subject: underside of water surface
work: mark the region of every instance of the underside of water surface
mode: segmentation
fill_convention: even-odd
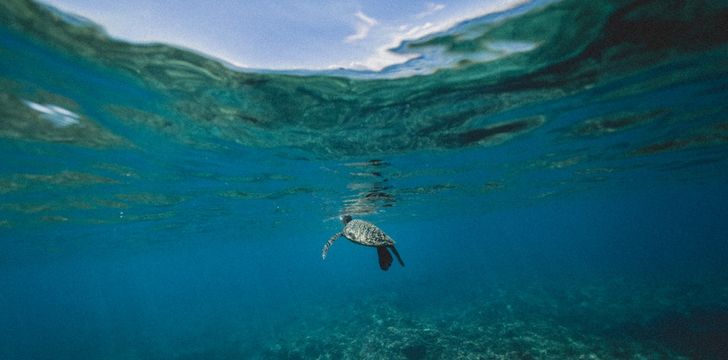
[[[728,351],[728,121],[728,4],[724,1],[659,0],[531,1],[510,10],[462,22],[449,30],[401,43],[393,52],[415,55],[409,61],[377,71],[255,71],[236,68],[208,56],[162,44],[131,44],[110,37],[99,27],[30,0],[6,0],[0,3],[0,320],[0,359],[519,359],[726,358]],[[373,221],[395,240],[406,266],[380,271],[375,250],[339,239],[324,262],[319,255],[325,240],[342,229],[342,214]]]

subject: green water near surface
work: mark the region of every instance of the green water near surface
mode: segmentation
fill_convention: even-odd
[[[69,65],[79,62],[96,71],[86,74],[83,83],[97,82],[104,91],[132,96],[133,106],[124,101],[109,101],[101,110],[112,114],[125,127],[138,127],[199,148],[225,148],[229,142],[256,147],[300,147],[318,157],[366,155],[373,156],[423,150],[438,150],[495,144],[554,121],[563,126],[586,121],[616,131],[637,123],[629,117],[639,117],[643,125],[666,115],[690,117],[689,108],[676,114],[672,104],[656,101],[640,106],[624,101],[635,95],[649,93],[724,74],[725,31],[720,31],[726,7],[718,2],[675,3],[600,1],[587,2],[571,1],[526,5],[524,9],[462,24],[449,32],[402,44],[398,51],[424,54],[421,59],[383,71],[383,75],[402,73],[427,58],[433,74],[395,79],[353,79],[331,75],[292,76],[283,74],[239,72],[204,56],[159,44],[135,45],[112,40],[95,26],[75,27],[31,3],[11,1],[4,5],[3,22],[15,37],[25,32],[34,40],[23,45],[45,53],[52,58],[56,53]],[[6,71],[24,72],[26,77],[47,70],[47,78],[62,88],[64,76],[55,72],[48,57],[25,58],[29,53],[11,53],[4,57]],[[133,146],[132,140],[96,125],[90,117],[86,130],[64,136],[62,141],[93,146]],[[29,92],[36,91],[31,84],[6,80],[6,88]],[[29,134],[15,128],[18,137],[52,137],[58,134]],[[12,97],[4,99],[6,112],[20,107]],[[71,99],[45,99],[78,110]],[[455,64],[428,58],[430,52],[441,58],[457,57]],[[520,44],[530,44],[531,51],[506,50]],[[478,62],[483,53],[497,53],[490,61]],[[695,118],[719,109],[701,107]],[[631,150],[650,153],[650,142]],[[587,106],[600,106],[602,111],[581,111]]]

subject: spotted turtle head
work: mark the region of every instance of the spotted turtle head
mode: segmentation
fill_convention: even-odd
[[[349,223],[352,219],[353,218],[349,215],[343,215],[339,217],[344,225],[345,225]]]

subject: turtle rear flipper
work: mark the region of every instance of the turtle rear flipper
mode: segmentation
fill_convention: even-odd
[[[392,251],[400,264],[403,268],[405,266],[398,252],[394,246],[394,245],[389,246],[389,247]]]
[[[391,265],[393,260],[391,255],[387,249],[386,246],[379,246],[378,245],[377,250],[379,261],[380,268],[385,271],[387,271]]]

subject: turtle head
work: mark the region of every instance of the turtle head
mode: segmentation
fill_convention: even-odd
[[[344,225],[348,224],[352,219],[353,218],[349,215],[344,215],[340,216],[340,219]]]

